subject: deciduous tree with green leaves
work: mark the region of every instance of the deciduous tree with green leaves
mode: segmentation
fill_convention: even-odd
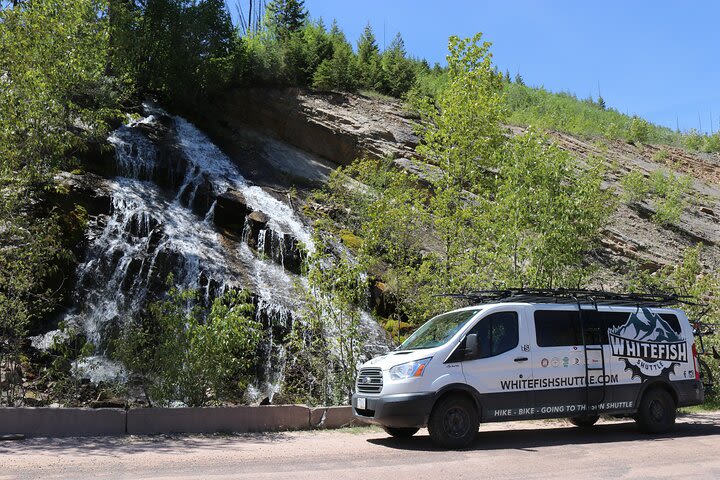
[[[232,290],[214,300],[209,311],[203,309],[194,291],[185,291],[172,287],[166,299],[150,304],[146,319],[128,319],[122,334],[116,343],[116,355],[135,375],[149,402],[166,405],[179,401],[189,406],[200,406],[238,400],[242,396],[253,376],[257,358],[257,350],[263,334],[262,325],[254,319],[254,307],[247,292]]]

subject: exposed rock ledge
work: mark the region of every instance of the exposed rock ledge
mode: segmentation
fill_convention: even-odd
[[[414,156],[418,138],[413,134],[412,120],[398,101],[378,100],[355,94],[319,94],[300,89],[247,88],[238,89],[207,105],[198,112],[202,117],[202,127],[213,131],[212,123],[231,127],[241,125],[263,130],[300,149],[318,155],[339,165],[347,165],[357,158],[369,155],[376,157],[390,155],[398,158]]]

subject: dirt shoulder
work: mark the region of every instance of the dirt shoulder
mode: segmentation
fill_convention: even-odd
[[[217,436],[169,436],[69,439],[35,439],[0,443],[0,478],[191,478],[199,476],[218,478],[292,478],[297,479],[378,478],[411,479],[464,478],[688,478],[719,478],[720,411],[679,416],[675,432],[657,437],[639,433],[633,421],[603,420],[593,429],[585,431],[561,421],[532,421],[482,425],[476,441],[465,451],[443,451],[434,447],[424,429],[411,439],[401,441],[390,438],[379,428],[357,428],[329,431]]]

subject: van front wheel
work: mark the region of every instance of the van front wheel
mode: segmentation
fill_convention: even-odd
[[[383,427],[386,433],[395,438],[408,438],[412,436],[420,430],[417,428],[407,428],[387,427]]]
[[[456,449],[465,447],[471,443],[477,434],[479,426],[479,416],[475,405],[469,398],[459,395],[451,395],[441,400],[433,410],[428,423],[428,428],[432,441],[442,447]]]
[[[642,431],[648,433],[661,433],[669,431],[674,426],[676,415],[676,405],[671,395],[666,390],[659,388],[653,388],[644,394],[639,406],[635,419]]]

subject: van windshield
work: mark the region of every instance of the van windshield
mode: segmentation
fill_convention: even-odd
[[[443,314],[435,317],[424,324],[402,343],[397,350],[425,349],[443,345],[469,321],[479,310],[462,310]]]

